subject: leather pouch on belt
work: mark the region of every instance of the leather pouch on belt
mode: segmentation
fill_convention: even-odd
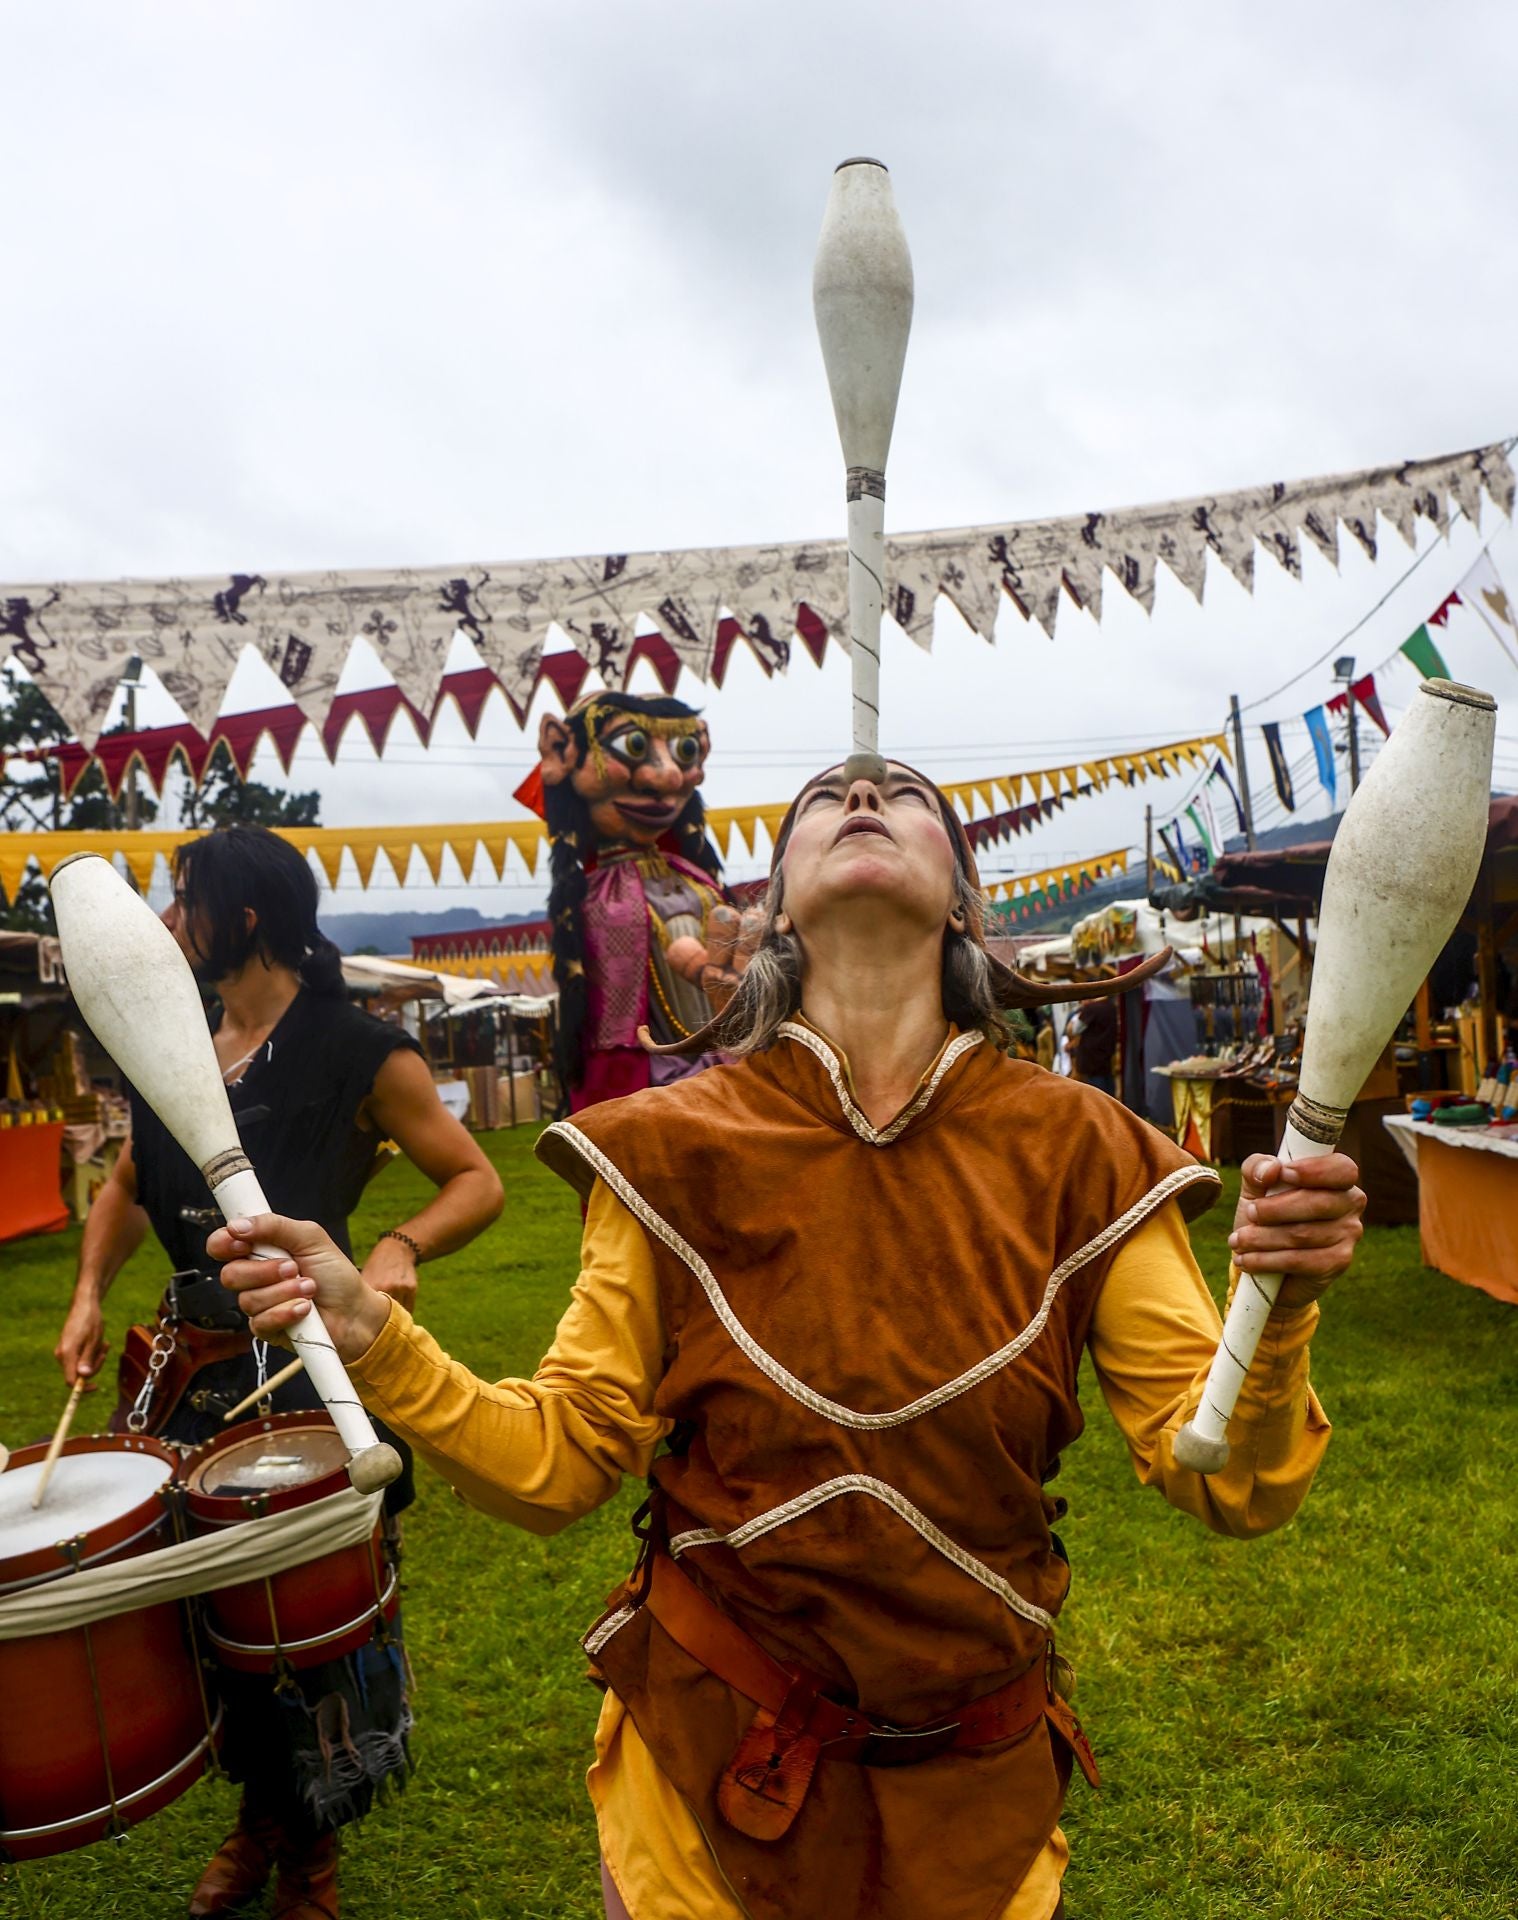
[[[740,1740],[720,1778],[717,1793],[718,1809],[725,1820],[740,1832],[760,1841],[776,1841],[788,1831],[803,1803],[822,1750],[818,1736],[806,1730],[816,1691],[805,1679],[795,1679],[778,1715],[761,1708]]]
[[[1090,1786],[1096,1789],[1100,1784],[1100,1778],[1093,1751],[1083,1729],[1067,1702],[1058,1693],[1051,1690],[1045,1708],[1045,1713],[1054,1730],[1068,1747]]]

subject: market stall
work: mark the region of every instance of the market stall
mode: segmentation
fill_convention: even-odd
[[[1216,914],[1183,919],[1142,899],[1111,902],[1076,923],[1071,932],[1069,964],[1077,978],[1121,973],[1168,946],[1176,956],[1165,973],[1146,982],[1140,998],[1124,998],[1119,1003],[1123,1099],[1160,1125],[1176,1128],[1177,1138],[1205,1158],[1211,1158],[1210,1087],[1193,1095],[1174,1074],[1173,1062],[1194,1059],[1221,1044],[1256,1037],[1264,1002],[1256,953],[1259,940],[1273,931],[1269,924]],[[1190,1123],[1194,1110],[1205,1115],[1200,1141]]]
[[[1498,1298],[1518,1305],[1518,1240],[1513,1230],[1518,1214],[1518,1126],[1483,1128],[1443,1126],[1402,1116],[1388,1116],[1384,1123],[1415,1171],[1421,1191],[1420,1232],[1424,1263],[1462,1282],[1478,1287]]]
[[[1431,1153],[1407,1150],[1406,1119],[1414,1097],[1463,1092],[1472,1097],[1497,1069],[1518,1032],[1518,796],[1497,796],[1491,800],[1486,847],[1475,890],[1459,928],[1428,978],[1393,1048],[1351,1112],[1342,1147],[1359,1161],[1371,1223],[1423,1222],[1425,1251],[1441,1267],[1446,1253],[1473,1273],[1510,1271],[1495,1248],[1473,1249],[1463,1220],[1476,1185],[1501,1191],[1492,1218],[1518,1218],[1518,1170],[1510,1154],[1472,1163],[1467,1133],[1458,1148],[1444,1127],[1433,1128]],[[1219,907],[1262,912],[1303,939],[1320,898],[1332,838],[1305,844],[1225,855],[1204,884],[1206,898]],[[1385,1121],[1395,1121],[1402,1152],[1394,1151]]]
[[[342,969],[350,988],[368,999],[371,1011],[399,1020],[420,1043],[445,1106],[474,1130],[492,1130],[554,1117],[560,1104],[553,1064],[557,998],[507,992],[497,981],[375,956],[345,956]]]

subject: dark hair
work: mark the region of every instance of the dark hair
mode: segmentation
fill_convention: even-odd
[[[341,995],[344,991],[340,952],[317,928],[318,885],[305,856],[284,839],[260,826],[229,826],[178,847],[174,857],[175,888],[192,923],[194,938],[203,958],[198,971],[211,983],[239,972],[254,956],[296,972],[305,986],[318,994]],[[256,921],[249,928],[245,910],[252,909]]]
[[[548,901],[553,976],[560,990],[558,1034],[559,1071],[567,1086],[578,1085],[583,1076],[580,1042],[588,1010],[584,960],[583,906],[589,888],[583,861],[594,852],[594,833],[587,804],[568,778],[543,788],[544,815],[549,837],[551,883]],[[704,802],[696,789],[669,832],[680,856],[703,870],[720,886],[721,858],[706,835]],[[674,698],[607,693],[594,697],[598,713],[656,719],[697,718],[699,711]],[[572,711],[564,717],[582,764],[592,746],[583,712]]]

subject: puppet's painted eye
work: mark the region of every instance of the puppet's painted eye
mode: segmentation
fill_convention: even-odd
[[[612,743],[618,752],[629,760],[642,761],[648,756],[651,743],[649,734],[641,728],[631,728],[617,736]]]
[[[670,744],[672,754],[678,766],[685,770],[690,770],[699,763],[701,755],[700,742],[697,736],[693,734],[676,735]]]

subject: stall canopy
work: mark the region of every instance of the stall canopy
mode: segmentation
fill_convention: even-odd
[[[1324,875],[1337,819],[1326,824],[1331,831],[1319,841],[1276,849],[1224,853],[1211,877],[1212,887],[1196,891],[1203,904],[1210,900],[1227,911],[1245,910],[1251,901],[1279,903],[1282,910],[1293,914],[1305,906],[1314,910],[1321,898]],[[1496,796],[1491,800],[1486,848],[1478,881],[1478,892],[1490,885],[1494,902],[1518,902],[1518,796]]]
[[[513,996],[507,988],[486,978],[463,978],[380,956],[343,956],[342,973],[348,986],[441,999],[448,1011],[467,1010],[487,1003],[504,1003],[510,1012]]]

